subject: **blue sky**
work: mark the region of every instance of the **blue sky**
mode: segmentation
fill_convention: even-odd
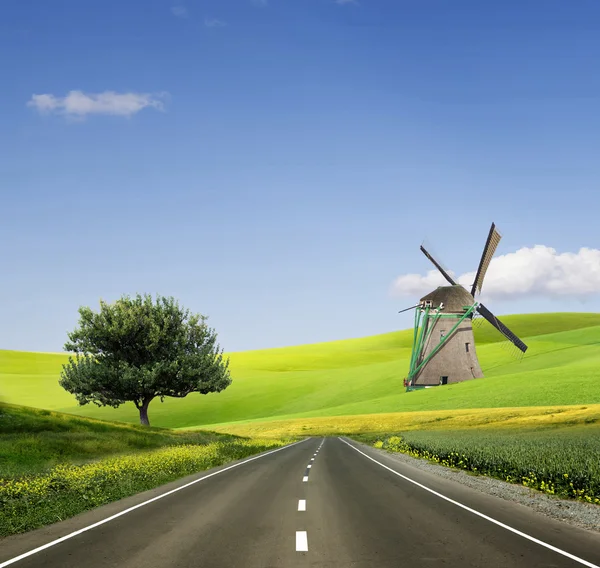
[[[366,0],[342,3],[331,0],[187,0],[3,0],[0,24],[0,193],[0,308],[0,348],[59,352],[78,319],[77,308],[141,291],[175,296],[189,309],[208,315],[224,349],[231,351],[355,337],[410,327],[412,315],[395,313],[418,298],[391,294],[394,280],[409,273],[425,275],[430,267],[418,248],[424,238],[458,275],[475,269],[492,220],[503,234],[497,257],[540,244],[562,254],[600,247],[599,213],[600,145],[600,3],[594,1]],[[600,311],[599,290],[589,263],[579,269],[591,282],[584,295],[553,294],[536,285],[487,303],[498,314],[543,311]],[[82,91],[84,99],[66,98],[71,91]]]

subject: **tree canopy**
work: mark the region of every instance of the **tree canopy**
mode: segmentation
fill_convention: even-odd
[[[76,397],[80,405],[91,403],[101,406],[117,407],[129,401],[133,402],[139,411],[141,424],[149,425],[148,406],[154,398],[174,397],[182,398],[193,392],[204,394],[222,391],[230,385],[229,360],[224,358],[217,342],[217,333],[206,324],[207,317],[182,308],[173,298],[158,296],[155,302],[149,294],[142,296],[138,294],[135,298],[124,296],[112,304],[100,301],[100,309],[97,313],[88,307],[81,307],[78,327],[68,335],[69,340],[63,348],[75,354],[63,367],[59,384]]]

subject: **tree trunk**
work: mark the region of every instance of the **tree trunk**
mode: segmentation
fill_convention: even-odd
[[[153,398],[145,398],[141,405],[136,405],[139,411],[140,415],[140,424],[146,426],[151,426],[148,417],[148,407],[152,399]]]

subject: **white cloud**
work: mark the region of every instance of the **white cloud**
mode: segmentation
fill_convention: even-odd
[[[488,269],[483,285],[482,299],[510,299],[528,297],[540,297],[555,298],[568,296],[573,298],[584,299],[590,296],[600,294],[600,249],[581,248],[578,253],[559,253],[554,249],[540,244],[530,248],[521,248],[515,252],[493,258]],[[425,275],[415,274],[408,274],[398,277],[393,284],[391,292],[396,296],[415,296],[424,295],[438,286],[448,284],[435,268]],[[461,275],[457,279],[451,272],[450,275],[469,290],[475,277],[475,271]]]
[[[177,17],[185,18],[188,17],[188,12],[186,7],[180,5],[176,5],[171,7],[171,12]]]
[[[27,105],[37,110],[43,114],[54,113],[76,118],[83,118],[88,115],[93,114],[113,115],[129,117],[146,108],[152,108],[163,111],[164,106],[163,102],[164,94],[158,95],[139,93],[117,93],[113,91],[107,91],[100,93],[85,93],[75,90],[70,92],[64,97],[58,97],[52,94],[34,94]]]
[[[206,18],[204,22],[205,27],[222,27],[226,26],[226,22],[223,21],[215,18]]]

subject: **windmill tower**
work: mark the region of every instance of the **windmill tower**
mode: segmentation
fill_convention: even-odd
[[[485,274],[501,238],[493,222],[492,223],[475,278],[470,292],[453,280],[450,276],[422,245],[421,250],[451,285],[440,287],[421,298],[416,307],[413,345],[409,374],[407,378],[407,390],[460,382],[483,376],[476,352],[472,324],[473,315],[479,314],[524,353],[528,347],[485,307],[475,299],[475,294],[481,291]]]

